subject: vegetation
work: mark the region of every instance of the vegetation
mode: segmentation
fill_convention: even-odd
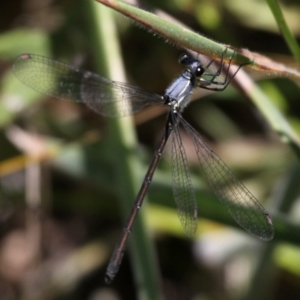
[[[0,299],[110,299],[186,299],[281,299],[283,295],[289,299],[299,299],[300,256],[299,195],[299,115],[299,63],[300,51],[298,46],[300,5],[297,0],[279,4],[275,1],[148,1],[149,7],[133,8],[117,1],[83,0],[30,3],[24,0],[14,5],[0,4],[0,11],[5,12],[0,23],[0,142],[0,240]],[[200,167],[194,154],[192,142],[183,138],[189,157],[189,163],[199,208],[199,226],[194,240],[185,236],[178,219],[171,188],[170,149],[166,149],[130,239],[130,245],[115,281],[108,287],[104,282],[105,269],[113,248],[160,137],[165,121],[165,109],[149,107],[131,118],[111,119],[100,117],[83,105],[44,97],[20,83],[12,73],[13,59],[21,53],[34,53],[79,66],[115,80],[129,82],[159,95],[181,70],[177,57],[187,48],[218,61],[226,46],[236,52],[233,63],[251,62],[239,72],[234,83],[221,93],[209,93],[199,88],[183,115],[200,132],[210,145],[267,209],[273,219],[276,237],[268,244],[252,238],[237,225],[218,201],[201,176]],[[110,9],[99,2],[106,2]],[[158,18],[146,12],[152,11]]]

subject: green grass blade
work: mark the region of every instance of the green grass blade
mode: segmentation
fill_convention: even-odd
[[[180,25],[168,21],[156,15],[123,2],[110,0],[109,1],[103,0],[96,0],[96,1],[105,5],[136,21],[140,25],[145,26],[146,29],[154,32],[163,37],[168,41],[177,45],[211,57],[219,61],[226,48],[228,49],[223,58],[225,62],[230,60],[229,59],[234,55],[232,62],[238,64],[251,63],[253,60],[237,53],[226,46],[209,39]]]
[[[122,118],[118,119],[112,119],[109,121],[110,139],[110,146],[114,153],[114,160],[115,164],[111,167],[116,170],[117,191],[121,204],[124,219],[127,217],[136,195],[136,184],[137,175],[136,171],[139,167],[136,156],[133,150],[135,147],[135,135],[131,118]],[[152,245],[145,224],[143,216],[143,211],[142,209],[135,223],[133,231],[130,237],[130,252],[139,299],[160,299],[159,279],[158,270]],[[90,22],[90,30],[94,44],[93,53],[97,66],[98,72],[101,67],[101,73],[110,78],[116,78],[116,72],[112,75],[116,69],[119,75],[122,71],[120,57],[120,52],[116,34],[110,11],[105,8],[100,6],[93,2],[87,1],[86,4],[88,6]],[[102,72],[105,67],[106,72]],[[138,183],[141,179],[142,178],[138,178]]]
[[[300,49],[296,39],[295,38],[293,34],[290,30],[287,24],[281,9],[277,1],[275,0],[267,0],[267,2],[271,10],[279,28],[290,50],[294,56],[298,63],[300,63]]]
[[[248,64],[247,67],[266,72],[270,75],[275,76],[284,76],[300,80],[300,72],[297,70],[286,66],[270,59],[262,55],[252,52],[247,49],[238,49],[231,46],[218,43],[188,29],[182,26],[164,19],[158,16],[123,2],[115,0],[96,0],[96,1],[113,9],[137,22],[138,25],[164,38],[169,42],[181,47],[189,49],[212,58],[217,61],[221,60],[222,54],[224,62],[228,62],[232,57],[232,64]],[[226,48],[228,50],[224,52]]]

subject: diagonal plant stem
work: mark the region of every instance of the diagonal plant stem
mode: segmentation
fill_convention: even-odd
[[[177,45],[208,56],[218,61],[226,49],[228,49],[223,57],[224,62],[228,62],[232,57],[232,64],[240,64],[251,63],[253,59],[250,59],[245,56],[235,52],[225,45],[223,45],[196,33],[187,28],[172,22],[166,20],[156,15],[123,2],[114,0],[95,0],[98,2],[109,7],[130,18],[140,26],[141,25],[146,29],[152,31],[156,34]]]
[[[249,97],[268,122],[270,126],[281,138],[284,143],[288,144],[295,154],[300,161],[300,142],[299,138],[297,134],[290,125],[286,119],[276,107],[272,103],[271,99],[255,84],[247,73],[242,70],[241,69],[236,79],[238,79],[238,88],[248,97]]]
[[[164,38],[169,42],[181,47],[186,48],[210,57],[219,62],[226,48],[227,49],[226,54],[222,57],[227,64],[232,57],[232,64],[247,64],[247,67],[257,70],[268,72],[268,75],[279,76],[283,76],[299,80],[300,76],[300,72],[297,70],[286,66],[261,55],[252,52],[246,49],[236,49],[233,47],[216,42],[173,22],[171,22],[156,15],[123,2],[116,0],[94,0],[111,8],[136,22],[140,26]]]

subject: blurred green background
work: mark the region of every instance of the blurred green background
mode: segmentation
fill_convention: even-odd
[[[269,126],[255,106],[231,86],[223,92],[206,95],[205,91],[198,90],[192,101],[183,116],[204,137],[207,142],[265,207],[275,220],[275,239],[269,244],[254,239],[236,225],[203,181],[192,144],[183,134],[199,208],[199,226],[194,240],[185,236],[178,219],[171,189],[170,147],[167,148],[153,179],[147,199],[133,233],[130,255],[126,252],[119,272],[114,282],[107,287],[104,282],[105,269],[131,203],[138,188],[154,152],[165,122],[165,111],[160,108],[148,108],[135,116],[119,121],[106,119],[94,113],[83,105],[44,97],[26,87],[13,76],[11,66],[14,58],[23,52],[43,55],[99,73],[114,80],[126,81],[160,95],[182,69],[177,60],[183,50],[137,26],[126,18],[91,0],[53,1],[14,0],[0,3],[0,248],[0,299],[261,299],[300,299],[300,242],[299,163],[290,148]],[[289,66],[296,66],[266,2],[261,0],[239,1],[230,0],[222,1],[196,0],[154,1],[136,3],[142,8],[155,13],[164,13],[200,33],[218,42],[264,54]],[[300,131],[299,87],[291,81],[283,78],[263,78],[257,73],[251,74],[256,83],[272,100],[296,132]],[[280,5],[290,28],[297,38],[300,34],[300,5],[298,0],[281,1]],[[140,254],[139,260],[154,269],[148,271],[133,260]],[[127,77],[122,76],[122,63]],[[140,244],[141,236],[146,239]]]

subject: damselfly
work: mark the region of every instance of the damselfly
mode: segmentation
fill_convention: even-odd
[[[106,272],[106,282],[111,282],[118,271],[131,230],[148,188],[167,141],[172,133],[172,186],[174,198],[177,206],[179,218],[187,235],[191,236],[195,234],[197,226],[197,205],[188,167],[186,154],[179,130],[180,124],[190,137],[194,144],[197,156],[205,176],[211,188],[238,224],[251,234],[259,239],[267,241],[273,238],[274,232],[271,217],[251,193],[232,173],[226,165],[206,144],[202,138],[191,125],[186,122],[181,114],[190,101],[190,96],[196,87],[217,91],[221,91],[225,89],[241,67],[241,66],[230,76],[231,56],[226,69],[223,57],[227,50],[225,49],[218,68],[215,72],[210,71],[213,60],[205,66],[200,61],[185,54],[178,59],[186,68],[182,73],[166,90],[163,96],[148,92],[129,84],[113,81],[88,71],[40,56],[32,54],[22,54],[14,60],[13,70],[18,79],[28,86],[43,94],[54,97],[83,103],[101,115],[109,117],[120,117],[130,115],[151,104],[170,107],[162,137],[139,191],[118,243],[115,248]]]

